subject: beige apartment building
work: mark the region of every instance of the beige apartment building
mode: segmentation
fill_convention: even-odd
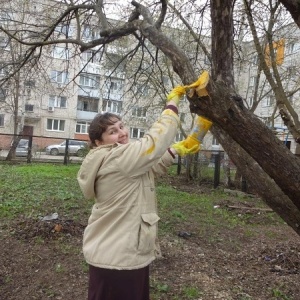
[[[88,125],[97,113],[112,112],[120,114],[130,129],[130,139],[136,139],[141,138],[163,109],[167,92],[171,90],[170,79],[163,75],[162,79],[166,94],[158,91],[157,85],[142,76],[134,77],[132,69],[126,64],[125,55],[133,44],[128,37],[109,45],[104,49],[97,47],[82,53],[72,44],[55,44],[47,46],[41,53],[38,67],[31,70],[26,68],[19,73],[18,78],[12,78],[8,84],[3,84],[0,90],[0,135],[2,147],[10,142],[14,131],[19,132],[23,129],[23,134],[38,137],[48,137],[43,143],[50,144],[56,139],[71,139],[88,140]],[[261,98],[254,112],[263,121],[268,125],[274,125],[274,132],[282,141],[287,143],[292,152],[296,152],[296,144],[281,119],[276,113],[274,98],[263,74],[261,74],[259,85],[259,93]],[[243,44],[244,59],[235,65],[236,86],[240,95],[244,98],[246,107],[251,108],[253,104],[258,64],[252,41]],[[291,29],[287,29],[289,33],[289,37],[283,45],[284,53],[282,60],[278,67],[289,90],[297,89],[296,68],[300,45],[298,41],[296,31],[293,36]],[[15,50],[13,41],[9,41],[5,36],[0,37],[0,79],[6,75],[7,62],[11,61],[11,53]],[[81,39],[85,41],[91,41],[100,37],[100,29],[96,24],[96,20],[91,19],[82,25]],[[58,25],[55,30],[52,38],[75,38],[75,26],[72,22]],[[188,133],[191,128],[192,117],[189,111],[188,100],[181,103],[180,115],[183,130]],[[11,13],[8,9],[0,14],[0,23],[4,26],[15,26],[11,19],[21,17],[15,13]],[[222,148],[209,132],[204,141],[202,149],[218,150]],[[209,69],[209,64],[204,54],[198,53],[198,70]],[[296,109],[300,112],[298,91],[291,98]],[[155,73],[148,61],[143,61],[141,65]],[[179,131],[176,140],[182,140],[183,134]],[[193,55],[192,51],[188,51],[189,57]],[[17,129],[14,128],[17,115]],[[138,56],[135,61],[141,63]],[[292,75],[295,80],[291,81]]]
[[[130,129],[130,139],[136,139],[142,137],[149,127],[162,111],[165,103],[165,96],[161,97],[156,96],[157,92],[142,80],[135,82],[128,78],[128,69],[122,61],[124,54],[130,47],[130,42],[127,38],[121,41],[107,46],[104,51],[99,46],[81,53],[73,44],[62,44],[50,45],[43,49],[38,67],[32,72],[27,69],[20,71],[18,84],[10,85],[4,84],[1,91],[2,97],[0,104],[0,133],[8,135],[1,137],[3,149],[11,141],[15,123],[15,117],[17,113],[17,133],[23,130],[23,134],[34,136],[35,140],[39,137],[47,137],[40,147],[50,144],[56,139],[71,139],[88,140],[88,125],[97,113],[112,112],[120,114]],[[94,25],[95,21],[91,20],[86,24],[82,24],[81,39],[87,42],[100,37],[100,28]],[[10,62],[10,54],[14,49],[13,42],[3,40],[0,50],[3,54],[0,75],[0,79],[6,75],[6,59]],[[53,38],[74,38],[75,31],[72,23],[57,25]],[[181,105],[181,119],[184,130],[190,130],[191,120],[188,107],[188,102],[184,101]],[[7,26],[15,26],[9,21],[13,17],[20,17],[7,11],[0,18],[0,22]],[[184,137],[179,131],[177,139]]]
[[[245,106],[253,111],[260,120],[273,130],[275,135],[294,153],[300,155],[300,148],[295,141],[279,114],[274,92],[264,73],[260,68],[258,57],[253,41],[243,43],[243,60],[236,63],[235,68],[236,86],[240,95],[243,97]],[[292,106],[296,114],[300,115],[300,94],[299,90],[300,84],[300,73],[298,69],[300,54],[299,29],[292,23],[282,27],[273,34],[273,45],[275,53],[275,64],[278,71],[281,83],[290,105]],[[265,60],[272,76],[274,77],[274,72],[272,68],[268,45],[264,51]]]

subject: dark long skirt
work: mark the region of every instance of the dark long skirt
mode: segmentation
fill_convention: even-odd
[[[149,300],[149,266],[141,269],[133,270],[114,270],[99,268],[89,265],[89,281],[88,300]]]

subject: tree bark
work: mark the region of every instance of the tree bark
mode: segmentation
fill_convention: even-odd
[[[221,1],[211,0],[213,41],[212,46],[213,73],[212,78],[207,87],[210,96],[199,98],[193,96],[190,100],[191,111],[204,116],[213,121],[213,129],[216,136],[220,138],[220,133],[227,134],[228,142],[220,141],[225,150],[251,185],[266,202],[275,211],[299,234],[300,184],[300,160],[291,153],[258,118],[246,109],[240,96],[236,94],[233,88],[233,74],[232,51],[233,44],[232,25],[232,10],[233,0]],[[193,68],[189,62],[187,56],[171,41],[165,35],[150,24],[140,23],[140,31],[171,60],[175,71],[181,78],[184,84],[192,83],[196,77]],[[248,164],[244,165],[247,160]]]
[[[298,0],[279,0],[279,2],[281,2],[290,13],[295,22],[300,29],[300,4]]]
[[[266,204],[276,212],[288,225],[292,227],[297,234],[300,235],[300,211],[267,174],[262,169],[257,162],[248,155],[243,148],[239,147],[236,143],[224,130],[216,129],[213,126],[212,131],[224,148],[226,148],[226,151],[236,166],[237,164],[243,176],[247,178],[247,181],[250,185],[252,190],[262,198]]]
[[[214,86],[210,85],[209,90],[210,97],[201,98],[197,100],[197,104],[193,101],[192,111],[196,113],[204,116],[212,120],[215,126],[226,131],[236,143],[246,150],[247,154],[257,161],[262,168],[276,183],[282,190],[293,202],[300,210],[300,160],[293,154],[289,150],[258,118],[240,105],[241,99],[236,95],[229,94],[227,88],[219,87],[214,84]],[[226,146],[222,145],[227,153]],[[239,165],[236,166],[240,169]]]

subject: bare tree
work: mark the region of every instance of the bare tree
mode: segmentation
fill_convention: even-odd
[[[231,0],[218,1],[210,0],[210,12],[212,28],[211,33],[211,78],[208,84],[207,89],[209,96],[199,98],[191,91],[189,98],[191,112],[204,116],[214,123],[212,131],[234,162],[257,193],[300,235],[300,190],[299,186],[300,178],[300,160],[292,154],[263,122],[259,119],[243,105],[243,100],[235,90],[233,67],[234,34],[233,25],[233,12],[235,1]],[[19,37],[13,32],[7,30],[1,25],[0,30],[20,44],[27,46],[27,51],[18,64],[19,70],[34,59],[38,60],[40,51],[49,44],[66,43],[73,43],[82,52],[100,45],[107,46],[119,39],[129,36],[135,37],[137,42],[132,48],[132,55],[149,41],[159,53],[170,61],[173,69],[184,84],[189,84],[197,79],[199,72],[191,62],[190,58],[162,26],[168,12],[168,2],[163,0],[159,2],[148,1],[147,6],[135,1],[131,2],[131,14],[123,13],[124,18],[118,22],[112,23],[106,16],[105,5],[103,1],[65,1],[66,7],[63,11],[60,3],[54,2],[39,4],[42,6],[51,5],[51,16],[45,14],[40,27],[34,29],[35,34],[26,39]],[[97,17],[102,29],[100,37],[88,42],[81,39],[82,27],[89,17]],[[54,31],[58,24],[74,21],[76,25],[74,29],[76,38],[68,37],[61,38],[54,37]],[[25,29],[24,36],[28,37],[29,29]]]
[[[262,45],[258,36],[257,30],[254,22],[253,11],[248,1],[244,1],[248,22],[250,26],[256,50],[258,54],[260,66],[262,69],[266,77],[275,96],[277,108],[282,119],[297,143],[300,143],[300,128],[299,117],[288,98],[288,96],[294,94],[299,88],[297,85],[293,86],[293,90],[286,92],[283,85],[283,74],[279,72],[278,65],[282,65],[283,57],[278,57],[281,50],[283,53],[284,40],[276,40],[276,32],[274,29],[275,22],[278,17],[276,15],[280,14],[279,3],[274,5],[270,4],[270,13],[268,25],[265,29],[267,43]],[[266,50],[268,50],[269,54],[266,60]],[[285,32],[285,37],[289,34]]]

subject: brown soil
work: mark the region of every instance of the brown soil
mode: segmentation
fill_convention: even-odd
[[[236,214],[249,213],[249,221],[257,223],[251,233],[245,232],[243,228],[223,229],[213,235],[209,232],[201,232],[197,224],[183,223],[174,229],[174,234],[161,239],[161,245],[163,257],[155,261],[151,267],[151,288],[157,296],[152,299],[200,299],[204,300],[221,299],[228,300],[232,299],[241,300],[253,299],[258,300],[280,299],[287,300],[300,300],[300,238],[289,226],[274,224],[265,224],[268,212],[251,210],[235,209]],[[73,221],[68,220],[44,221],[25,219],[2,225],[0,231],[0,299],[9,300],[46,299],[83,300],[87,298],[87,268],[81,252],[82,235],[86,220]],[[193,192],[204,193],[208,190],[203,188],[192,190],[190,185],[183,185],[181,180],[181,185],[175,181],[170,182],[177,189]],[[220,201],[220,205],[228,206],[231,202],[230,198]],[[198,289],[198,294],[194,293],[193,287]],[[240,204],[235,198],[234,205]]]

